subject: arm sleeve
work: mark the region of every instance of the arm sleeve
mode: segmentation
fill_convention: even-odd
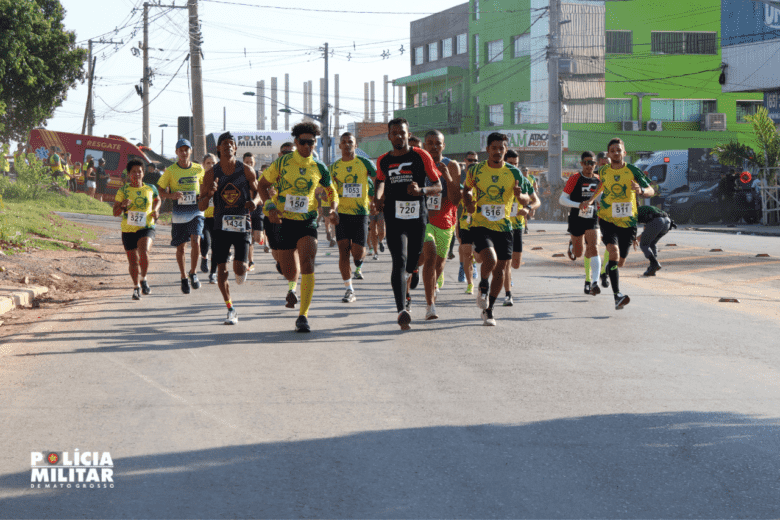
[[[578,181],[579,175],[578,173],[571,176],[568,180],[563,190],[564,194],[571,195],[574,189]]]
[[[574,208],[579,208],[579,204],[575,202],[570,199],[570,194],[565,191],[563,191],[560,196],[559,200],[559,204],[565,207]]]

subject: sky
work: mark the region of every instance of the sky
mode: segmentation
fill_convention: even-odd
[[[266,96],[270,96],[271,77],[278,77],[279,100],[283,101],[284,73],[290,74],[290,106],[303,111],[303,82],[312,80],[314,88],[313,105],[319,107],[319,80],[324,74],[324,61],[319,50],[326,41],[334,52],[328,62],[333,96],[333,74],[339,74],[341,116],[340,125],[363,120],[365,82],[375,81],[377,121],[382,121],[383,76],[388,75],[390,80],[410,74],[409,38],[410,22],[462,3],[449,0],[370,2],[355,0],[330,1],[294,0],[283,2],[276,0],[199,0],[199,17],[202,23],[204,108],[207,133],[222,131],[224,109],[229,130],[256,130],[257,98],[244,95],[245,91],[256,91],[256,81],[265,80]],[[97,57],[94,107],[96,114],[95,135],[121,135],[135,142],[142,139],[142,102],[135,89],[142,77],[142,57],[132,51],[142,40],[142,0],[61,0],[66,12],[65,27],[76,33],[77,42],[86,48],[88,39],[120,41],[124,44],[93,44],[93,56]],[[187,10],[152,6],[149,15],[150,66],[153,71],[150,111],[151,147],[160,151],[161,133],[165,132],[165,155],[172,155],[175,142],[177,117],[192,114],[188,64],[184,61],[189,52]],[[67,93],[67,99],[46,124],[49,130],[81,133],[88,90],[86,81]],[[162,0],[162,5],[186,6],[186,0]],[[266,131],[270,129],[270,98],[266,103]],[[284,114],[279,114],[279,130],[284,131]],[[289,118],[291,126],[301,118],[294,115]]]

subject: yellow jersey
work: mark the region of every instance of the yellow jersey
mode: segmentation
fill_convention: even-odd
[[[316,222],[318,206],[315,191],[318,185],[323,186],[326,190],[329,202],[338,202],[339,198],[332,186],[330,171],[324,163],[310,156],[305,158],[296,150],[277,159],[263,172],[263,177],[275,187],[277,191],[276,204],[284,219]]]
[[[488,165],[488,161],[483,161],[469,169],[465,182],[466,187],[473,188],[476,211],[472,217],[471,228],[481,227],[495,231],[507,232],[512,230],[512,224],[510,216],[514,200],[514,185],[519,182],[522,189],[528,190],[528,183],[517,168],[507,163],[500,168],[493,168]],[[530,187],[531,193],[534,188]]]
[[[376,176],[376,170],[372,162],[360,156],[350,161],[338,160],[331,165],[330,171],[339,199],[338,213],[350,215],[370,215],[370,198],[373,185],[372,181]]]
[[[145,184],[137,188],[126,183],[116,192],[115,201],[122,202],[127,199],[131,200],[130,204],[125,210],[122,215],[121,231],[127,233],[132,233],[142,229],[155,227],[155,222],[152,213],[155,200],[160,198],[156,186]]]
[[[606,165],[599,169],[598,173],[602,182],[603,190],[600,199],[600,206],[598,212],[599,218],[620,227],[627,228],[636,227],[638,212],[636,194],[631,187],[631,181],[635,180],[643,189],[649,187],[649,179],[634,165],[626,163],[621,169],[613,169],[610,165]]]

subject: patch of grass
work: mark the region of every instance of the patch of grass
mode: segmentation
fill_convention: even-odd
[[[92,231],[79,226],[56,215],[45,201],[10,202],[6,200],[0,210],[0,250],[8,254],[27,250],[31,248],[50,249],[66,249],[85,246],[85,241],[96,240],[96,234]]]
[[[103,215],[112,215],[112,206],[105,202],[101,202],[83,193],[79,193],[68,196],[61,195],[57,193],[46,193],[41,198],[36,201],[37,204],[53,211],[57,211]],[[6,199],[8,203],[13,201]]]

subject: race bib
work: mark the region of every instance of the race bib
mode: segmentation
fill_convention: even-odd
[[[127,211],[127,224],[134,226],[146,227],[147,223],[147,213],[140,211]]]
[[[420,215],[420,206],[419,201],[396,201],[396,218],[406,220],[417,219]]]
[[[514,202],[511,209],[510,217],[517,217],[518,215],[518,213],[519,207],[517,202]]]
[[[197,203],[197,192],[193,191],[186,191],[182,193],[183,197],[179,201],[179,205],[193,205]]]
[[[222,224],[222,230],[229,232],[241,232],[243,233],[247,231],[247,221],[246,216],[242,215],[223,215]]]
[[[441,194],[437,195],[431,196],[426,197],[426,205],[428,210],[437,211],[441,209]]]
[[[505,217],[505,205],[482,205],[482,215],[489,221],[493,222],[503,220]]]
[[[632,216],[632,202],[616,202],[611,205],[613,218],[623,218]]]
[[[213,208],[214,206],[214,199],[213,197],[209,199],[209,207]]]
[[[342,190],[342,197],[351,198],[362,198],[362,184],[358,183],[344,183]]]
[[[594,216],[595,205],[590,205],[586,210],[580,210],[579,215],[582,218],[593,218]]]
[[[302,214],[308,212],[309,200],[307,196],[296,196],[288,195],[285,200],[285,211]]]

